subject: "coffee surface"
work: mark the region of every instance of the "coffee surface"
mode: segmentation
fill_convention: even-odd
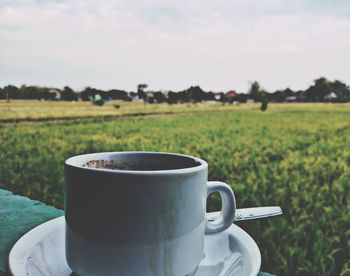
[[[91,160],[81,166],[85,167],[101,169],[122,170],[128,170],[147,171],[162,170],[166,170],[171,169],[167,166],[163,164],[154,164],[143,162],[125,162],[109,160]]]

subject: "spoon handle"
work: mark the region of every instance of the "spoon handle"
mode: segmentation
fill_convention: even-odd
[[[239,221],[257,219],[269,217],[273,216],[282,215],[282,211],[280,207],[278,206],[268,206],[264,207],[258,207],[248,208],[236,209],[236,212],[234,221]],[[209,221],[213,221],[219,216],[220,212],[209,212],[211,213],[207,213],[207,218]]]

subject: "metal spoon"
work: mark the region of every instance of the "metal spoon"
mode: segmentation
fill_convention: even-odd
[[[260,207],[246,208],[236,209],[236,213],[235,216],[234,221],[239,221],[257,219],[269,217],[273,216],[282,215],[282,211],[280,207],[278,206],[267,206],[265,207]],[[209,212],[211,213],[207,213],[207,217],[208,221],[214,221],[220,214],[220,212]]]

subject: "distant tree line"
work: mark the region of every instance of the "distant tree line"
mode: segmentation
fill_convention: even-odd
[[[108,91],[87,87],[83,90],[78,92],[67,86],[62,89],[23,85],[19,87],[12,85],[8,85],[0,89],[0,99],[32,99],[56,101],[89,101],[98,95],[105,101],[115,100],[130,101],[142,101],[150,103],[167,103],[171,104],[182,103],[210,101],[216,101],[232,103],[243,103],[249,101],[253,101],[260,102],[264,101],[273,102],[350,102],[350,87],[344,83],[338,80],[330,81],[323,77],[315,80],[313,84],[305,90],[294,91],[288,88],[271,92],[262,89],[258,82],[252,82],[248,93],[238,93],[233,90],[226,92],[220,92],[204,91],[198,86],[192,86],[185,90],[181,91],[146,91],[148,84],[139,84],[136,91],[128,92],[123,90],[113,89]]]

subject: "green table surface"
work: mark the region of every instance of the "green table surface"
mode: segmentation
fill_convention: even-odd
[[[27,232],[37,226],[49,220],[63,215],[64,211],[27,198],[22,196],[16,195],[9,191],[0,189],[0,275],[6,275],[9,273],[8,268],[8,256],[11,249],[17,240]],[[260,272],[259,276],[272,276],[272,274]]]

